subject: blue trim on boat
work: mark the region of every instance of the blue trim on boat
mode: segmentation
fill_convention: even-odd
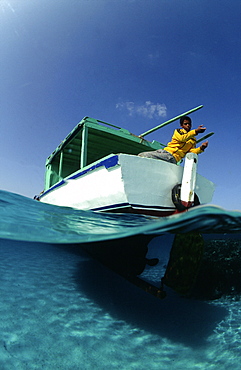
[[[61,180],[61,181],[53,186],[45,192],[39,196],[40,199],[45,195],[50,192],[56,188],[60,187],[66,183],[66,182],[65,180]]]
[[[103,166],[107,169],[114,167],[118,164],[118,155],[114,155],[110,157],[99,162],[98,162],[94,165],[69,177],[68,177],[64,180],[62,180],[47,190],[42,194],[41,194],[39,198],[41,199],[44,196],[57,188],[63,186],[69,180],[75,179],[80,177],[86,174],[91,171]]]
[[[175,207],[171,207],[157,206],[150,206],[135,204],[130,205],[134,208],[148,209],[151,210],[173,210],[177,209]]]
[[[125,208],[130,207],[132,206],[128,203],[120,203],[118,204],[114,204],[106,206],[104,206],[90,209],[93,211],[102,211],[114,209]]]
[[[121,203],[117,204],[114,204],[106,206],[94,208],[90,209],[93,211],[105,211],[115,209],[125,208],[130,207],[134,209],[143,209],[151,211],[166,211],[170,210],[172,211],[176,209],[175,207],[171,207],[155,206],[150,206],[125,203]]]
[[[71,179],[75,179],[84,175],[90,171],[91,171],[99,167],[104,166],[105,166],[106,169],[116,166],[118,163],[118,155],[116,155],[97,163],[89,168],[78,173],[68,178],[68,180]]]

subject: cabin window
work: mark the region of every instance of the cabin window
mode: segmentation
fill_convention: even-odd
[[[60,155],[56,155],[58,156],[54,157],[51,163],[47,165],[46,172],[46,184],[47,188],[51,187],[52,186],[59,181],[59,171]]]
[[[80,169],[80,165],[81,143],[81,135],[77,136],[66,145],[56,154],[52,157],[51,163],[48,163],[46,169],[46,189],[50,188],[55,184],[63,179],[69,176]]]
[[[62,163],[62,167],[61,172],[60,174],[62,178],[64,178],[70,175],[80,169],[80,147],[73,152],[73,149],[69,147],[66,147],[63,152]]]

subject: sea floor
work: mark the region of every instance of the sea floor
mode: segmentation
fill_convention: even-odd
[[[241,353],[241,302],[238,297],[221,299],[207,302],[183,298],[168,289],[165,300],[159,300],[127,282],[92,259],[82,251],[77,252],[71,246],[12,241],[1,239],[0,244],[0,318],[1,345],[0,350],[0,370],[51,369],[123,369],[127,370],[132,369],[240,369]],[[151,269],[153,276],[157,273],[156,267]],[[167,262],[160,260],[159,267]]]

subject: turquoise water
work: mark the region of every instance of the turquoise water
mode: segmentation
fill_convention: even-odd
[[[134,286],[90,257],[75,244],[109,240],[139,235],[147,235],[155,237],[149,245],[148,257],[157,257],[161,260],[157,266],[146,268],[141,276],[156,283],[160,277],[160,270],[165,271],[174,232],[201,231],[207,240],[218,240],[239,246],[241,238],[241,212],[237,211],[230,212],[214,206],[198,207],[184,214],[162,219],[131,215],[121,215],[101,214],[51,206],[15,194],[0,191],[1,222],[0,227],[0,269],[1,273],[0,330],[1,334],[0,369],[179,369],[239,369],[241,357],[241,309],[240,296],[236,294],[221,297],[213,301],[183,298],[167,287],[167,297],[163,300],[159,300]]]

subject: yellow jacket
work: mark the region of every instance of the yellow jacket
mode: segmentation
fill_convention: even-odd
[[[195,139],[196,131],[191,129],[188,133],[185,129],[176,129],[173,134],[172,139],[167,145],[168,146],[163,149],[165,150],[172,154],[175,158],[178,163],[188,152],[192,152],[198,154],[202,153],[204,151],[200,149],[200,147],[196,148],[196,137]]]

